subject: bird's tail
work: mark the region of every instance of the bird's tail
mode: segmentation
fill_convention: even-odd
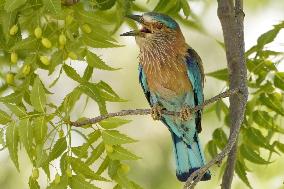
[[[182,139],[173,133],[172,132],[172,136],[174,144],[174,150],[176,162],[176,175],[179,180],[183,182],[185,182],[190,175],[196,170],[203,166],[206,162],[205,161],[204,155],[200,145],[199,139],[197,133],[195,134],[194,138],[194,142],[190,145],[186,144]],[[211,176],[209,171],[207,172],[206,172],[201,180],[205,181],[206,180],[210,180]]]

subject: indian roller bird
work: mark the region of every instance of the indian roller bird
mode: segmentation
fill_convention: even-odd
[[[184,182],[196,170],[205,165],[205,158],[200,143],[198,135],[201,131],[201,121],[202,111],[191,114],[188,108],[203,104],[204,99],[203,92],[204,74],[201,60],[196,51],[186,44],[185,39],[177,22],[167,15],[153,12],[149,12],[142,15],[129,15],[128,17],[136,21],[142,25],[142,29],[127,32],[120,35],[123,36],[135,36],[135,39],[140,49],[139,60],[139,80],[142,88],[149,103],[152,108],[152,118],[159,119],[164,123],[171,133],[172,138],[174,145],[174,151],[176,163],[176,175],[179,180]],[[169,111],[181,112],[179,116],[161,114],[163,108]],[[202,180],[209,180],[211,177],[209,170],[203,176]]]

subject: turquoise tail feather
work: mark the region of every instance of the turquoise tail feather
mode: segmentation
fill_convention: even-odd
[[[206,164],[205,160],[203,152],[202,152],[200,144],[197,133],[195,134],[193,143],[189,145],[185,143],[182,139],[173,133],[172,132],[172,136],[174,144],[174,151],[176,162],[176,175],[179,180],[183,182],[185,182],[190,175],[196,170]],[[201,180],[206,181],[212,179],[209,171],[205,173],[205,174]]]

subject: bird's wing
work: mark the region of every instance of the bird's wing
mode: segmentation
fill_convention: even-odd
[[[188,54],[186,58],[187,69],[187,73],[190,81],[192,85],[194,96],[194,101],[195,105],[200,105],[203,103],[204,99],[203,91],[204,75],[202,63],[201,59],[197,53],[191,48],[188,49]],[[198,133],[201,132],[202,128],[201,127],[201,117],[202,111],[198,111],[197,113],[196,111],[196,119],[195,117],[196,124],[196,128]]]
[[[138,67],[139,73],[139,81],[144,93],[147,100],[149,103],[151,107],[152,105],[152,103],[150,91],[148,87],[146,76],[143,70],[142,65],[139,64],[139,69]]]

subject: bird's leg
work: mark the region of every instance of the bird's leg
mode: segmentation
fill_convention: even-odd
[[[186,106],[186,105],[182,107],[180,111],[180,118],[182,121],[186,121],[190,119],[192,112],[190,110],[189,106]]]
[[[162,115],[162,108],[163,110],[162,106],[161,106],[157,104],[155,104],[151,109],[151,115],[154,120],[160,120]]]

